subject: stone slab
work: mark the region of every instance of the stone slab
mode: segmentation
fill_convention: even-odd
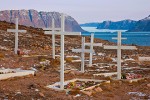
[[[1,72],[0,76],[0,80],[2,80],[14,77],[19,77],[29,75],[31,74],[32,75],[36,74],[35,73],[35,71],[29,70],[22,70],[18,69],[20,70],[16,69],[2,69],[4,70],[0,70],[0,74]]]

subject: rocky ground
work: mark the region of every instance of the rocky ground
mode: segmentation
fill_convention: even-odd
[[[85,66],[86,73],[81,73],[77,71],[66,71],[65,76],[65,80],[70,80],[76,78],[92,79],[105,80],[110,80],[110,84],[103,84],[99,85],[102,91],[91,90],[90,94],[79,92],[81,91],[75,91],[75,93],[70,93],[63,91],[57,91],[47,88],[46,86],[54,83],[60,81],[59,64],[60,64],[59,57],[56,58],[56,60],[52,59],[51,41],[51,36],[44,35],[42,29],[36,29],[29,27],[19,26],[20,29],[25,29],[28,31],[27,34],[19,33],[19,43],[20,55],[15,55],[13,51],[14,45],[14,33],[7,33],[6,30],[8,28],[14,28],[15,25],[4,22],[0,22],[0,69],[9,68],[19,68],[29,70],[36,70],[35,76],[29,75],[30,76],[12,78],[0,81],[0,100],[59,100],[116,100],[121,100],[119,99],[126,100],[146,100],[150,99],[150,69],[144,70],[132,67],[136,67],[145,68],[150,68],[150,62],[138,62],[138,56],[150,56],[150,47],[143,47],[137,46],[138,50],[130,51],[123,50],[122,53],[124,56],[128,55],[129,57],[134,59],[134,61],[127,61],[122,63],[122,67],[123,66],[134,69],[122,69],[123,73],[128,73],[132,71],[133,73],[141,75],[143,79],[136,82],[130,82],[122,80],[114,80],[110,77],[96,76],[95,78],[92,74],[103,72],[112,72],[116,71],[116,63],[112,62],[111,57],[116,57],[116,50],[105,50],[101,47],[94,47],[96,54],[93,58],[96,59],[92,62],[95,64],[99,63],[103,63],[107,65],[112,64],[109,68],[103,68],[103,71],[98,71],[100,65],[94,65],[91,67]],[[70,52],[72,48],[81,48],[81,36],[65,36],[65,55],[76,55],[80,56],[80,54]],[[65,69],[76,69],[80,70],[80,62],[70,62],[75,58],[65,58],[66,62]],[[56,35],[56,43],[57,45],[56,50],[56,54],[60,54],[60,37]],[[105,40],[95,39],[95,42],[102,43],[105,45],[116,45]],[[90,41],[90,37],[86,37],[86,42]],[[102,53],[106,56],[98,56],[98,53]],[[41,64],[41,62],[44,62],[48,60],[48,64]],[[86,54],[86,59],[89,59],[89,54]],[[97,70],[94,72],[90,71],[92,70]],[[28,57],[23,55],[28,55]]]

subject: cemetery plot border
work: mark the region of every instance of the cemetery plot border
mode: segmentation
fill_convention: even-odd
[[[117,72],[111,72],[109,73],[103,73],[93,74],[93,76],[106,76],[104,77],[110,76],[117,75]]]
[[[66,91],[70,91],[71,89],[68,88],[67,90],[66,86],[70,83],[75,82],[77,81],[84,82],[95,82],[96,84],[91,85],[91,86],[80,89],[80,91],[83,91],[88,90],[95,87],[96,86],[98,86],[102,83],[110,83],[110,81],[103,80],[89,79],[77,79],[79,78],[70,80],[64,82],[64,88],[65,86],[64,90]],[[53,89],[57,91],[61,90],[60,87],[60,82],[57,82],[51,85],[49,85],[46,87]],[[72,88],[74,88],[73,86]]]
[[[120,81],[131,83],[140,81],[146,79],[146,77],[142,78],[132,79],[118,79],[112,78],[112,80],[122,80]]]
[[[30,75],[34,75],[35,73],[35,71],[29,70],[24,70],[10,69],[2,69],[4,70],[0,70],[0,80],[2,80],[14,77],[18,77]]]

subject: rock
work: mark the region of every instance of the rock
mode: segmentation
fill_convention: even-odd
[[[96,92],[102,92],[103,90],[99,87],[98,87],[94,89]]]
[[[22,92],[18,91],[17,90],[16,95],[21,94],[21,93]]]
[[[76,97],[80,97],[82,95],[80,94],[75,95],[77,96],[73,96]]]
[[[110,84],[110,81],[107,81],[103,83]]]
[[[36,85],[34,84],[30,84],[28,87],[28,89],[32,89],[36,88]]]
[[[148,86],[146,87],[150,87],[150,83],[146,85]]]
[[[92,91],[80,91],[84,94],[90,96],[92,95]]]
[[[36,92],[39,92],[39,89],[35,89]]]
[[[45,95],[41,92],[39,92],[39,94],[41,97],[45,97]]]
[[[70,71],[71,74],[76,75],[82,75],[83,73],[78,71],[72,70],[74,71]]]

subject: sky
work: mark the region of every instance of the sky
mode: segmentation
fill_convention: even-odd
[[[109,20],[116,21],[127,19],[138,20],[142,19],[150,15],[150,0],[0,0],[0,10],[15,10],[26,9],[26,10],[30,9],[34,9],[40,11],[46,11],[50,12],[54,11],[64,13],[71,16],[79,23],[97,22],[101,22],[105,20]]]

